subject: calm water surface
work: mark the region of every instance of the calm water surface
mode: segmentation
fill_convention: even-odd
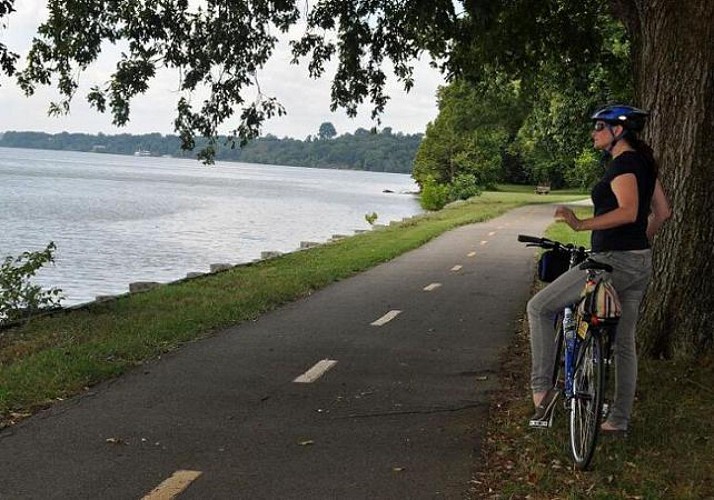
[[[335,234],[352,234],[354,230],[370,228],[363,216],[370,211],[379,213],[378,224],[401,219],[421,212],[416,198],[408,193],[418,189],[408,175],[219,162],[210,168],[192,160],[0,148],[0,257],[43,249],[50,240],[57,243],[56,264],[42,270],[35,282],[64,289],[66,306],[93,300],[96,295],[124,293],[132,281],[173,281],[192,271],[207,271],[211,263],[240,263],[259,258],[262,251],[273,250],[286,252],[295,250],[301,241],[325,241]]]

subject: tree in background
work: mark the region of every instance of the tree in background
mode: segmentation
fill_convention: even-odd
[[[321,140],[328,140],[333,138],[337,136],[337,132],[333,124],[329,122],[325,122],[320,125],[319,129],[318,136]]]
[[[215,142],[218,126],[240,112],[235,134],[244,140],[256,136],[264,119],[285,112],[275,99],[262,95],[246,100],[246,89],[256,84],[255,74],[273,54],[277,30],[286,31],[299,21],[303,5],[307,26],[293,46],[296,60],[307,56],[310,75],[322,77],[331,59],[337,59],[331,94],[333,110],[341,106],[352,117],[365,99],[372,101],[374,117],[386,106],[384,62],[387,58],[407,90],[413,85],[413,60],[427,51],[450,76],[481,83],[485,73],[495,70],[522,82],[524,93],[534,89],[535,75],[549,67],[568,67],[568,73],[586,79],[605,45],[610,14],[623,23],[631,41],[635,104],[653,112],[645,135],[659,155],[663,185],[673,200],[674,218],[655,242],[655,276],[641,320],[644,344],[652,355],[689,354],[711,349],[714,342],[714,260],[712,253],[714,200],[710,192],[714,182],[714,60],[714,2],[707,0],[581,0],[397,1],[325,0],[312,5],[294,1],[200,2],[201,8],[184,0],[98,2],[94,0],[48,0],[50,16],[40,29],[18,83],[30,94],[38,84],[56,84],[64,99],[50,108],[55,112],[65,112],[77,88],[77,78],[97,57],[104,42],[130,42],[109,83],[96,86],[87,98],[100,111],[110,110],[117,125],[128,122],[130,98],[145,91],[159,66],[184,69],[181,90],[188,93],[203,85],[211,92],[198,111],[186,95],[178,99],[176,125],[185,147],[191,147],[197,133]],[[4,47],[0,48],[1,72],[11,75],[15,62]],[[15,1],[0,1],[0,16],[6,16]],[[212,158],[211,143],[203,156]]]
[[[437,96],[439,111],[437,118],[427,126],[426,133],[415,158],[413,176],[422,189],[428,184],[427,190],[434,190],[433,183],[446,185],[449,194],[443,202],[466,198],[485,188],[492,188],[496,182],[503,180],[504,158],[508,154],[507,147],[515,136],[528,110],[520,94],[518,82],[509,81],[496,73],[476,85],[460,79],[439,89]],[[425,206],[440,208],[439,204],[429,202]]]
[[[595,179],[599,178],[600,161],[593,158],[587,117],[599,103],[616,101],[627,102],[632,100],[632,83],[628,69],[629,48],[622,25],[612,20],[606,20],[600,28],[605,45],[600,49],[599,58],[573,72],[569,62],[560,58],[554,58],[538,66],[538,70],[502,73],[484,71],[470,80],[459,80],[440,90],[438,95],[439,115],[428,127],[415,164],[415,178],[419,181],[428,174],[437,182],[449,184],[457,171],[464,170],[453,161],[456,156],[469,156],[472,171],[481,169],[490,174],[486,177],[476,175],[476,182],[487,187],[496,180],[508,182],[548,183],[554,187],[575,186],[586,188]],[[587,71],[585,78],[580,71]]]
[[[593,158],[588,116],[605,102],[633,102],[633,92],[630,59],[630,48],[623,25],[607,17],[601,17],[600,23],[596,28],[600,34],[603,44],[589,66],[573,71],[568,61],[551,60],[541,66],[539,72],[529,78],[527,94],[531,109],[512,146],[512,151],[520,157],[532,183],[550,183],[553,187],[574,186],[589,188],[592,182],[600,177],[601,162]]]

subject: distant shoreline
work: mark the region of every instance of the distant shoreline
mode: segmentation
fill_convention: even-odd
[[[309,136],[304,141],[288,138],[281,139],[270,135],[253,140],[243,148],[226,145],[227,137],[220,137],[215,159],[219,161],[235,161],[247,163],[280,165],[313,168],[340,169],[411,174],[415,155],[424,134],[407,135],[400,133],[393,133],[387,128],[377,134],[360,128],[353,134],[346,134],[330,139],[319,139]],[[61,151],[88,152],[154,157],[168,157],[196,159],[196,155],[206,144],[205,139],[197,139],[195,149],[189,152],[181,150],[181,142],[178,136],[155,133],[139,135],[123,134],[116,135],[69,133],[50,134],[42,132],[29,132],[7,131],[0,134],[0,147]]]

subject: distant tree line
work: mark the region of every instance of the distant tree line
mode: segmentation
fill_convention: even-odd
[[[303,140],[288,138],[280,139],[272,135],[254,139],[243,147],[233,146],[224,138],[220,141],[215,160],[321,168],[346,169],[402,173],[411,173],[415,155],[423,136],[418,134],[393,133],[391,128],[387,127],[378,132],[359,128],[353,133],[348,133],[338,136],[333,125],[327,121],[321,125],[318,133]],[[8,131],[0,136],[0,147],[7,147],[105,153],[129,155],[140,154],[155,156],[169,155],[175,157],[194,158],[206,144],[197,139],[194,151],[181,150],[181,141],[178,136],[155,133],[141,135],[121,134],[117,135],[70,133],[49,134],[40,132],[28,132]]]

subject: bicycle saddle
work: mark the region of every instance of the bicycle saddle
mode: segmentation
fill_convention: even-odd
[[[589,258],[579,265],[579,269],[584,270],[600,270],[608,272],[612,272],[613,268],[611,265],[599,262]]]

